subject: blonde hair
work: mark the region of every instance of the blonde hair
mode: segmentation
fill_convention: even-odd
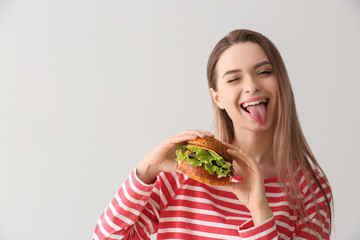
[[[331,189],[328,183],[316,177],[318,172],[326,178],[324,173],[309,147],[301,128],[298,118],[293,93],[285,65],[279,52],[273,43],[267,38],[260,33],[244,29],[239,29],[231,32],[217,43],[209,57],[207,68],[207,75],[209,88],[213,88],[217,92],[217,74],[216,67],[218,60],[223,52],[234,44],[245,42],[252,42],[260,45],[264,50],[273,66],[273,70],[278,84],[278,101],[277,112],[273,142],[273,151],[277,172],[278,181],[284,186],[285,195],[298,214],[300,219],[304,219],[306,215],[304,204],[297,196],[301,191],[299,181],[295,173],[298,167],[301,170],[308,185],[314,180],[324,196],[328,207],[330,218],[330,230],[331,232],[332,208],[329,200],[322,185],[325,183]],[[231,143],[234,139],[234,127],[231,119],[225,110],[220,109],[214,101],[212,101],[215,117],[215,134],[221,140]],[[318,214],[320,214],[312,187],[310,187],[311,194],[314,200]]]

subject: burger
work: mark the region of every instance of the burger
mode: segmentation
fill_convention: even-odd
[[[178,161],[180,170],[189,177],[198,181],[209,185],[218,186],[224,185],[230,182],[234,173],[231,155],[227,153],[227,148],[217,139],[209,137],[201,138],[189,141],[184,145],[180,145],[176,151],[176,161]]]

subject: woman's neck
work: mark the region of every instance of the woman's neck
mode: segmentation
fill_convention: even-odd
[[[266,131],[258,132],[242,129],[236,129],[235,125],[235,136],[232,144],[238,147],[246,152],[252,156],[262,170],[265,178],[271,177],[276,175],[276,171],[273,156],[273,140],[274,130],[270,129]],[[241,172],[239,168],[237,172]]]

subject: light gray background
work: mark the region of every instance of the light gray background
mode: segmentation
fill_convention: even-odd
[[[359,59],[360,53],[360,6],[359,1],[239,1],[123,1],[77,0],[48,1],[44,0],[20,1],[3,1],[0,6],[0,239],[90,239],[98,219],[110,200],[141,158],[152,148],[171,135],[185,129],[199,129],[210,130],[213,119],[206,79],[206,66],[208,57],[216,42],[234,28],[246,28],[261,32],[275,43],[284,58],[291,80],[302,126],[310,145],[332,184],[335,202],[335,239],[360,239],[359,174],[359,113],[358,96],[360,85]]]

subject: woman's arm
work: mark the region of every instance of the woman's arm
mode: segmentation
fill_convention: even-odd
[[[237,183],[230,183],[222,188],[234,193],[243,205],[244,204],[248,209],[251,213],[254,226],[260,225],[261,224],[272,217],[273,214],[270,208],[266,197],[264,183],[264,179],[261,171],[258,165],[254,159],[248,154],[232,145],[224,143],[228,149],[229,154],[231,154],[236,162],[241,168],[244,175],[244,180]]]
[[[326,204],[322,204],[319,209],[320,214],[319,215],[314,212],[305,219],[303,221],[299,221],[298,225],[295,229],[293,235],[291,239],[296,240],[330,240],[330,215],[328,207]],[[258,239],[266,240],[275,239],[288,239],[282,237],[282,232],[278,227],[273,216],[271,218],[261,223],[260,225],[254,226],[253,220],[251,219],[240,226],[239,230],[239,234],[242,240],[243,239],[253,240]],[[314,211],[311,207],[307,210]]]
[[[303,199],[304,213],[305,218],[301,220],[298,220],[296,229],[295,230],[296,239],[330,239],[330,225],[331,213],[329,207],[331,207],[332,197],[331,189],[328,181],[324,175],[320,174],[320,172],[315,170],[315,174],[318,181],[321,185],[323,189],[323,192],[313,179],[309,182],[306,181],[301,170],[299,174],[299,179],[303,179],[300,182]],[[326,194],[326,199],[324,195],[324,194]]]
[[[278,231],[277,225],[266,198],[264,182],[261,172],[256,162],[246,153],[229,144],[225,144],[229,149],[228,151],[241,168],[244,175],[244,180],[236,183],[231,183],[223,187],[228,190],[233,192],[238,198],[251,212],[252,218],[240,226],[239,232],[241,239],[260,239],[264,240],[275,239],[283,239],[281,231]],[[318,186],[314,182],[311,186],[304,184],[303,200],[307,217],[299,222],[294,230],[293,239],[329,239],[330,213],[324,195]],[[323,184],[324,190],[330,200],[331,196],[329,185],[325,179],[318,180]],[[312,187],[315,198],[312,198],[310,188]],[[314,203],[315,200],[317,204],[317,207]],[[317,208],[320,214],[317,214]]]
[[[174,172],[179,171],[177,162],[175,160],[175,150],[178,145],[189,140],[193,140],[200,137],[213,136],[211,133],[197,130],[188,130],[172,136],[167,139],[162,143],[153,149],[140,161],[131,175],[121,187],[106,209],[101,216],[96,227],[93,239],[150,239],[150,235],[157,230],[159,212],[160,210],[160,201],[157,194],[159,183],[155,181],[160,172]]]
[[[159,210],[159,205],[152,198],[152,193],[155,187],[156,188],[155,184],[149,185],[142,182],[136,175],[136,170],[134,170],[130,176],[120,188],[101,216],[97,224],[93,238],[94,239],[150,239],[150,234],[156,230],[158,220],[157,218]]]

